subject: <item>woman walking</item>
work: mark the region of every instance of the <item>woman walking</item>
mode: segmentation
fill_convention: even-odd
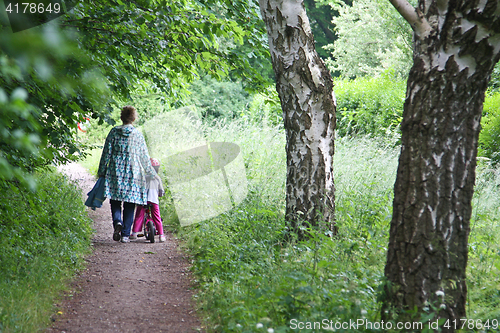
[[[151,164],[146,144],[143,135],[131,124],[137,119],[137,113],[135,108],[131,106],[124,106],[121,112],[121,118],[123,125],[112,128],[106,139],[100,161],[98,172],[99,177],[105,177],[104,196],[110,199],[114,231],[113,240],[125,243],[129,241],[130,232],[134,217],[135,204],[143,205],[147,204],[147,198],[146,175],[160,179]],[[122,202],[123,204],[123,220],[122,217]]]

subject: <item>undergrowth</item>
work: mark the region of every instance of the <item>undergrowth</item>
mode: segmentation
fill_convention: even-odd
[[[200,306],[206,312],[208,328],[214,332],[264,332],[268,329],[275,332],[289,332],[297,322],[348,322],[350,318],[376,321],[379,317],[379,305],[377,301],[377,288],[381,282],[391,213],[392,189],[397,161],[397,150],[370,139],[338,139],[335,158],[337,223],[339,234],[333,239],[322,233],[311,230],[313,238],[305,242],[295,243],[284,243],[284,194],[285,162],[283,142],[283,132],[280,128],[266,129],[248,128],[245,124],[230,123],[213,127],[207,132],[208,136],[242,145],[250,191],[246,200],[234,210],[193,227],[181,230],[188,248],[195,258],[193,267],[200,290],[198,295]]]
[[[285,167],[284,134],[282,128],[260,128],[247,124],[232,122],[204,129],[208,138],[238,143],[242,148],[250,190],[247,199],[235,209],[210,220],[180,230],[188,249],[194,256],[193,266],[199,290],[197,298],[210,332],[316,332],[333,330],[339,332],[373,331],[362,325],[358,330],[335,328],[335,324],[353,321],[380,322],[379,288],[382,284],[392,210],[393,188],[398,159],[399,147],[389,140],[364,137],[337,139],[335,153],[336,215],[339,234],[333,238],[312,230],[313,239],[293,244],[284,242],[284,189]],[[474,197],[468,273],[469,298],[468,303],[468,317],[485,321],[499,318],[499,239],[498,221],[500,202],[500,171],[491,167],[487,160],[482,160],[478,168],[476,192]],[[307,329],[307,323],[321,323],[321,328]]]
[[[54,300],[74,271],[82,267],[83,256],[90,249],[91,223],[85,211],[79,189],[53,170],[35,175],[39,186],[36,192],[31,192],[21,188],[14,182],[0,182],[1,195],[0,200],[0,209],[2,216],[0,223],[0,260],[1,264],[0,285],[0,332],[37,332],[47,326],[54,311]]]
[[[500,168],[492,167],[489,161],[482,159],[478,162],[475,192],[473,202],[473,211],[471,221],[471,230],[469,238],[469,260],[467,268],[468,286],[469,290],[468,297],[468,316],[472,318],[481,319],[482,321],[496,319],[500,321],[500,236]]]

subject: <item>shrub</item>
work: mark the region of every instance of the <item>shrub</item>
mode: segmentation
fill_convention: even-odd
[[[363,135],[369,135],[377,137],[399,137],[399,126],[402,119],[402,114],[405,96],[406,83],[402,80],[396,80],[392,78],[390,72],[386,72],[384,75],[373,78],[341,79],[336,81],[334,89],[337,100],[337,135],[342,136],[358,134]]]
[[[406,84],[404,80],[393,80],[388,72],[381,76],[373,78],[364,77],[355,79],[338,79],[335,83],[335,92],[337,100],[337,133],[339,137],[358,135],[367,135],[375,137],[384,137],[394,142],[398,142],[400,135],[400,126],[404,104]],[[489,158],[495,166],[500,162],[500,94],[495,80],[486,96],[483,108],[483,114],[481,122],[482,127],[479,138],[478,156]]]
[[[209,120],[216,118],[226,118],[231,119],[237,117],[243,110],[247,109],[250,101],[249,94],[243,88],[239,82],[226,81],[222,82],[208,76],[205,76],[200,80],[193,82],[190,87],[191,94],[186,98],[186,103],[195,105],[200,110],[203,117]]]
[[[279,98],[277,93],[274,88],[268,88],[264,93],[260,93],[254,94],[248,110],[244,110],[241,114],[242,118],[244,118],[252,122],[261,123],[265,125],[277,126],[282,124],[283,120],[282,115],[282,111]]]

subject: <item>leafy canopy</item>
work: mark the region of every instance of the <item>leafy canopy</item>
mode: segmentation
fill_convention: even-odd
[[[97,105],[104,105],[108,97],[106,83],[87,55],[80,50],[70,33],[59,30],[55,25],[49,24],[42,27],[28,30],[14,34],[4,28],[0,32],[0,179],[17,179],[33,187],[33,181],[24,173],[33,171],[36,167],[54,162],[62,162],[76,158],[73,154],[82,148],[74,138],[74,132],[77,122],[81,121],[86,113]]]
[[[327,60],[327,64],[330,70],[346,77],[373,76],[381,73],[391,68],[401,77],[405,78],[412,64],[412,31],[410,26],[387,0],[363,0],[353,1],[351,5],[338,0],[329,0],[330,5],[340,14],[333,18],[338,38],[333,44],[329,44],[325,48],[331,52],[331,59]]]
[[[63,163],[76,158],[84,147],[75,139],[76,124],[88,117],[112,123],[111,116],[112,105],[131,100],[131,94],[138,85],[147,86],[150,91],[161,91],[174,96],[183,90],[186,83],[194,79],[200,70],[220,79],[229,73],[247,79],[249,87],[258,87],[267,83],[248,62],[249,57],[266,56],[264,25],[259,18],[257,4],[247,1],[182,0],[178,1],[148,0],[126,1],[80,1],[72,11],[60,19],[39,27],[13,34],[5,23],[6,16],[0,17],[3,24],[0,33],[0,108],[2,115],[0,122],[0,179],[17,179],[29,184],[26,174],[40,166],[52,163]],[[234,48],[244,43],[253,47]]]
[[[79,41],[83,48],[92,54],[92,59],[102,67],[112,88],[121,98],[130,99],[130,92],[141,80],[147,82],[153,90],[161,90],[166,93],[175,95],[186,83],[196,78],[200,69],[219,79],[225,76],[232,70],[236,70],[239,75],[258,84],[264,84],[264,80],[247,62],[255,54],[265,54],[265,29],[258,16],[258,9],[252,1],[226,1],[222,2],[210,0],[198,1],[183,0],[179,1],[147,0],[127,1],[109,0],[80,2],[64,20],[62,26],[76,29],[80,35]],[[254,46],[243,55],[241,48],[236,51],[236,45],[242,45],[244,41]]]

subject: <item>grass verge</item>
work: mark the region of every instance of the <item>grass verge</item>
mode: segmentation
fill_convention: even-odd
[[[2,265],[0,279],[0,332],[38,332],[51,323],[51,317],[55,312],[54,301],[65,286],[67,281],[77,269],[83,268],[83,255],[90,250],[91,222],[86,213],[79,189],[53,169],[36,175],[38,186],[37,191],[33,193],[18,187],[16,183],[0,182],[0,188],[3,194],[0,200],[0,209],[2,216],[0,223],[0,261]]]

